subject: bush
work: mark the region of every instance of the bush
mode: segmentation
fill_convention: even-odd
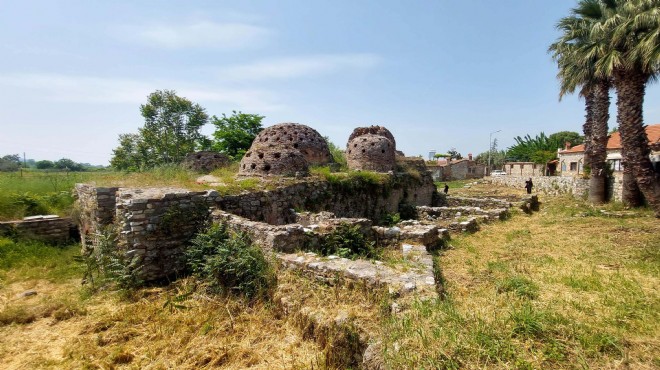
[[[269,297],[276,283],[276,279],[274,271],[264,255],[261,249],[251,243],[245,234],[231,232],[223,225],[213,225],[204,232],[200,233],[192,240],[191,245],[185,253],[186,264],[190,272],[210,284],[211,290],[218,292],[242,295],[251,300]]]
[[[375,243],[368,240],[366,236],[362,233],[359,225],[352,225],[342,223],[333,231],[322,238],[320,245],[320,253],[325,256],[330,255],[336,255],[342,257],[354,259],[359,257],[376,258],[380,257],[375,247]]]
[[[125,252],[118,248],[117,243],[116,234],[109,229],[102,232],[97,235],[97,245],[85,252],[82,257],[82,261],[85,265],[85,271],[83,279],[83,284],[90,284],[93,289],[99,289],[107,286],[113,284],[122,291],[129,292],[141,286],[144,282],[139,275],[141,268],[139,256],[128,256]]]

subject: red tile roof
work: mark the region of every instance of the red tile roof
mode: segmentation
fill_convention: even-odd
[[[660,124],[655,124],[653,125],[648,125],[646,128],[646,133],[649,141],[649,145],[656,145],[660,144]],[[619,132],[616,132],[609,136],[607,144],[607,150],[621,149],[621,140]],[[558,153],[562,154],[579,153],[584,152],[584,144],[580,144],[573,147],[567,150],[563,150]]]

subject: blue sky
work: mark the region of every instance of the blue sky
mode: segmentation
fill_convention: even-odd
[[[514,136],[581,129],[584,114],[582,101],[572,95],[559,102],[555,66],[546,50],[557,35],[553,25],[576,3],[572,0],[544,1],[517,0],[489,1],[310,1],[294,0],[262,1],[30,1],[0,1],[0,155],[26,152],[28,158],[55,160],[64,157],[95,164],[108,164],[119,133],[135,132],[144,123],[138,109],[148,94],[158,89],[172,89],[206,108],[211,116],[238,110],[265,115],[264,126],[288,121],[308,124],[342,148],[354,127],[381,124],[394,133],[398,148],[408,155],[426,155],[430,149],[445,152],[453,146],[464,155],[488,150],[489,133],[495,131],[501,149],[514,144]],[[646,90],[645,123],[660,123],[660,88],[655,84]],[[614,92],[610,125],[615,125]],[[203,130],[209,135],[213,129],[210,125]]]

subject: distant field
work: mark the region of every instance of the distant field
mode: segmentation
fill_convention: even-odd
[[[70,215],[74,199],[73,192],[75,183],[93,183],[99,186],[172,186],[190,188],[197,188],[204,187],[195,183],[195,178],[199,175],[175,167],[169,168],[161,168],[146,172],[134,173],[112,172],[113,171],[73,172],[28,171],[21,172],[0,172],[0,220],[19,219],[26,216],[42,214],[56,214],[65,216]]]

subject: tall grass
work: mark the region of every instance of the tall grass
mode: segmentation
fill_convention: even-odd
[[[35,241],[15,241],[5,238],[0,238],[0,287],[3,281],[39,278],[58,282],[81,276],[83,270],[82,265],[73,258],[81,253],[78,245],[62,246],[54,246]]]
[[[391,368],[656,368],[660,365],[658,335],[660,328],[659,256],[660,228],[649,210],[634,210],[635,216],[626,218],[606,217],[600,212],[584,212],[591,208],[582,201],[568,197],[544,198],[544,205],[540,212],[530,216],[515,215],[512,221],[487,225],[477,234],[457,236],[451,243],[454,248],[443,252],[437,259],[442,268],[447,298],[443,301],[418,303],[404,315],[386,321],[385,356]],[[477,185],[463,191],[469,194],[499,190],[487,185]],[[618,205],[605,205],[606,210],[616,209]]]

